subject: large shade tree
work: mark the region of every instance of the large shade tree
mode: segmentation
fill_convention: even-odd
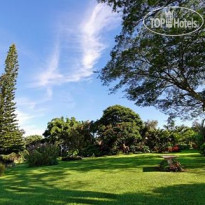
[[[100,72],[100,77],[105,85],[109,85],[114,82],[116,82],[115,86],[110,87],[112,92],[120,88],[124,88],[127,97],[131,100],[135,101],[136,105],[143,106],[154,106],[173,117],[178,116],[182,118],[186,118],[203,117],[205,109],[205,91],[204,87],[205,71],[205,49],[204,45],[205,39],[205,24],[199,31],[189,35],[177,37],[171,37],[159,35],[152,33],[143,26],[142,21],[144,16],[149,12],[159,7],[175,5],[188,7],[194,9],[204,16],[205,12],[205,3],[201,0],[195,0],[191,1],[185,0],[166,0],[168,1],[148,0],[102,0],[99,2],[105,2],[112,6],[114,11],[121,12],[123,17],[121,34],[116,37],[116,44],[111,53],[111,59],[107,64]]]
[[[111,106],[104,110],[103,115],[96,123],[98,126],[98,134],[102,144],[104,150],[108,152],[115,151],[137,143],[139,139],[141,139],[140,131],[142,128],[143,124],[138,114],[137,114],[132,110],[126,107],[125,107],[118,105],[113,105],[115,106]]]

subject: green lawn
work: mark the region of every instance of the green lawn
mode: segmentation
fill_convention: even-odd
[[[0,204],[7,205],[17,204],[22,205],[75,204],[90,204],[109,205],[120,204],[124,205],[135,204],[151,204],[155,205],[160,204],[165,205],[170,204],[183,205],[205,205],[205,158],[196,152],[191,152],[177,153],[179,160],[185,167],[187,171],[183,173],[173,173],[159,172],[154,169],[161,161],[160,154],[148,154],[126,155],[98,158],[89,158],[81,161],[69,162],[61,162],[56,166],[33,168],[28,168],[25,164],[17,166],[7,171],[6,175],[0,178]]]

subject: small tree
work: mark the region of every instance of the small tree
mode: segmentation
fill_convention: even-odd
[[[52,120],[48,124],[47,128],[43,135],[44,135],[47,140],[52,143],[55,144],[59,145],[61,148],[62,153],[61,154],[65,151],[73,152],[77,150],[79,151],[90,144],[92,144],[94,140],[93,136],[91,132],[91,127],[93,123],[91,122],[81,122],[77,121],[74,117],[70,118],[71,119],[67,118],[60,117],[62,118],[56,118]]]

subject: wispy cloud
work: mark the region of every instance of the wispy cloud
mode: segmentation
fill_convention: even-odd
[[[107,31],[111,29],[116,28],[116,25],[119,25],[119,18],[118,14],[112,12],[111,8],[105,4],[95,4],[90,12],[84,15],[78,24],[71,28],[66,28],[70,26],[66,22],[60,25],[60,34],[53,52],[45,66],[47,69],[39,75],[35,86],[51,88],[53,85],[57,85],[68,82],[76,82],[89,77],[93,74],[94,67],[100,58],[104,50],[107,46],[105,39],[104,40],[103,35]],[[68,52],[69,44],[65,50],[65,41],[66,43],[70,42],[70,36],[75,35],[74,39],[75,43],[76,53],[74,61],[72,65],[68,63],[62,66],[60,64],[60,60],[64,61],[65,58],[69,58],[69,50]],[[65,52],[60,52],[63,48]]]
[[[41,101],[32,101],[28,98],[22,97],[21,98],[17,98],[17,102],[18,108],[16,111],[16,113],[18,121],[20,128],[23,128],[26,136],[33,134],[42,134],[44,130],[45,129],[39,129],[39,128],[36,124],[35,126],[35,122],[39,120],[39,118],[43,117],[45,114],[45,109],[43,108],[38,109],[38,105],[39,105],[45,102]]]
[[[46,68],[42,68],[45,69],[38,77],[38,81],[37,81],[36,85],[41,86],[47,86],[51,85],[56,84],[62,80],[63,78],[62,74],[59,73],[58,70],[59,65],[60,53],[59,43],[57,43],[52,54],[48,59],[48,62],[46,62]],[[48,92],[50,92],[50,89],[48,89]]]
[[[120,21],[118,14],[112,12],[111,8],[105,4],[98,4],[93,1],[84,12],[80,15],[69,17],[70,14],[67,14],[60,19],[55,33],[56,33],[53,50],[52,49],[50,55],[46,58],[45,62],[40,62],[41,65],[36,69],[39,74],[36,74],[32,85],[33,88],[41,88],[45,89],[46,95],[41,99],[34,102],[25,98],[17,99],[18,113],[17,111],[20,126],[26,131],[26,135],[33,134],[42,134],[43,130],[34,125],[43,113],[45,115],[46,111],[38,110],[38,107],[48,107],[44,104],[52,100],[54,90],[54,86],[70,82],[78,82],[84,80],[90,79],[96,66],[104,51],[109,46],[106,36],[107,32],[117,27]],[[69,107],[75,107],[75,102],[67,92],[60,96],[59,91],[54,95],[58,101],[61,101]],[[72,17],[73,21],[69,21]],[[62,95],[63,99],[60,99]]]
[[[39,117],[38,115],[35,115],[24,112],[20,110],[17,110],[16,112],[18,121],[19,123],[20,128],[23,128],[24,131],[26,136],[33,135],[37,134],[42,135],[45,130],[43,129],[41,129],[37,126],[31,123],[32,120]]]

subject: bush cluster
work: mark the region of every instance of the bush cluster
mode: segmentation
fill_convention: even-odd
[[[57,146],[50,144],[37,144],[39,145],[32,146],[28,148],[28,154],[26,158],[29,166],[31,167],[35,166],[39,166],[54,165],[58,164],[57,158],[59,154],[59,150]]]
[[[205,143],[201,145],[200,149],[200,153],[205,156]]]

